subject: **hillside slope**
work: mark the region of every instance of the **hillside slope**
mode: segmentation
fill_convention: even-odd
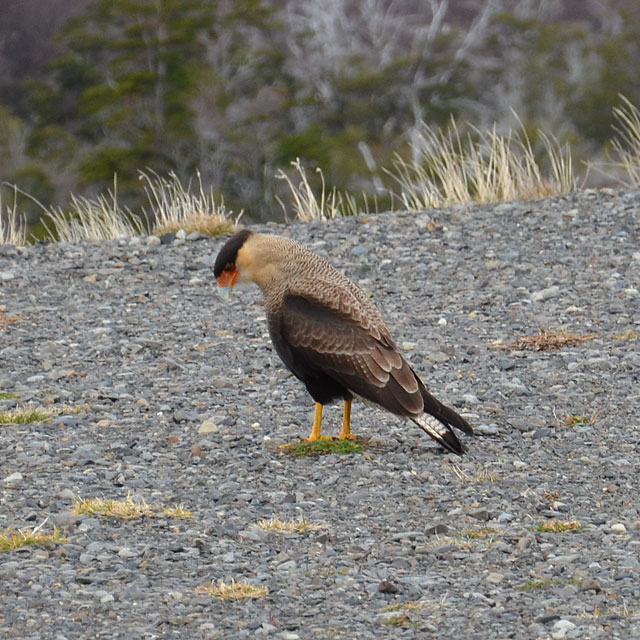
[[[48,421],[0,426],[0,530],[61,527],[67,543],[0,553],[0,638],[339,638],[424,637],[437,633],[440,638],[640,638],[640,519],[638,497],[640,470],[640,192],[586,192],[541,201],[451,208],[414,215],[392,214],[262,229],[290,235],[320,252],[372,294],[411,362],[437,397],[462,411],[477,429],[465,458],[445,455],[415,426],[368,406],[354,403],[353,430],[372,439],[366,454],[296,459],[279,454],[277,444],[308,435],[313,406],[302,386],[285,371],[270,346],[258,290],[245,289],[225,305],[217,297],[211,269],[222,240],[197,239],[158,245],[139,239],[79,245],[0,246],[0,412],[30,404],[54,412]],[[146,501],[155,514],[132,520],[72,515],[72,498],[124,498]],[[219,601],[196,590],[203,582],[251,582],[269,588],[263,598]],[[551,352],[499,347],[546,330],[570,332],[586,339]],[[273,518],[317,522],[322,528],[284,535],[257,528],[258,520]],[[326,410],[326,432],[339,431],[339,407]],[[169,517],[162,509],[181,504],[193,514],[188,520]],[[570,530],[560,534],[540,529],[559,520]]]

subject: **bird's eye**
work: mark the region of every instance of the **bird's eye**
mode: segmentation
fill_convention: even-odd
[[[234,263],[227,263],[225,266],[224,270],[227,271],[232,271],[236,268],[235,267]]]

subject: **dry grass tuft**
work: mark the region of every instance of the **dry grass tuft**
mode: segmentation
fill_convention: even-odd
[[[118,518],[126,520],[147,517],[156,517],[161,514],[171,519],[189,519],[193,517],[193,513],[181,504],[175,506],[162,508],[146,503],[144,499],[134,500],[129,492],[125,500],[117,500],[102,498],[94,498],[86,499],[74,498],[72,512],[77,515],[83,515]]]
[[[6,326],[13,323],[19,322],[24,320],[24,316],[18,315],[9,315],[5,312],[4,308],[0,308],[0,330]]]
[[[505,135],[498,134],[495,128],[484,132],[472,127],[470,133],[464,138],[453,118],[448,130],[435,130],[423,122],[416,130],[412,144],[412,159],[407,161],[397,154],[392,171],[385,171],[401,188],[397,196],[407,210],[414,211],[472,202],[479,203],[491,203],[516,200],[523,200],[567,193],[575,188],[570,150],[555,139],[538,131],[550,173],[544,177],[531,142],[523,127],[516,131],[511,130]]]
[[[109,517],[113,517],[123,519],[133,519],[153,516],[154,512],[144,500],[134,501],[129,493],[126,498],[120,501],[102,498],[98,498],[84,499],[74,498],[73,503],[72,512],[76,515],[83,515]]]
[[[117,200],[117,185],[114,180],[114,191],[109,190],[106,195],[102,194],[93,199],[71,196],[71,207],[68,213],[59,208],[44,209],[43,223],[51,240],[72,243],[137,236],[144,234],[144,225],[130,210],[121,208]]]
[[[402,603],[390,603],[384,607],[384,611],[431,611],[445,606],[444,600],[437,602],[423,601],[410,601]]]
[[[159,235],[183,230],[187,233],[196,232],[208,235],[222,235],[233,231],[240,216],[235,221],[231,219],[232,212],[227,212],[223,202],[217,203],[213,192],[205,192],[199,172],[197,176],[198,189],[193,193],[190,182],[186,187],[173,172],[165,178],[154,172],[140,172],[140,180],[144,182],[144,189],[152,214],[143,211],[142,217],[135,216],[128,208],[122,208],[118,202],[116,181],[113,189],[92,199],[72,196],[70,210],[65,212],[58,208],[44,209],[43,221],[50,239],[72,243],[146,235],[151,219],[152,233]]]
[[[636,340],[640,338],[640,334],[632,330],[629,330],[623,333],[615,334],[612,336],[614,340],[621,340],[623,341]]]
[[[21,424],[27,424],[37,422],[41,422],[47,420],[57,412],[48,408],[37,407],[31,403],[24,406],[0,412],[0,425]]]
[[[189,519],[193,518],[193,513],[189,510],[184,506],[184,505],[181,504],[171,507],[164,508],[162,512],[166,517],[174,519]]]
[[[226,600],[252,599],[264,597],[269,594],[267,587],[232,580],[228,584],[220,580],[216,583],[211,582],[203,584],[196,588],[196,593],[202,595],[209,595],[223,601]]]
[[[539,334],[532,336],[522,336],[511,342],[506,344],[495,344],[496,348],[515,350],[546,351],[561,349],[561,348],[592,340],[597,336],[593,333],[583,334],[577,334],[563,330],[553,330],[543,329]]]
[[[66,404],[44,407],[36,405],[32,403],[28,403],[10,410],[0,412],[0,425],[17,424],[26,424],[36,422],[41,422],[49,419],[53,416],[62,415],[70,415],[79,413],[87,410],[90,405],[79,405],[73,406]]]
[[[30,531],[14,531],[10,529],[5,530],[0,536],[0,552],[11,551],[26,546],[36,546],[63,543],[69,540],[61,534],[60,530],[55,527],[53,533],[49,534],[44,534],[40,532],[46,520],[42,524]]]
[[[225,235],[234,231],[242,212],[236,217],[235,221],[231,219],[232,212],[226,210],[223,199],[217,202],[212,190],[205,192],[200,173],[197,173],[197,190],[193,192],[190,183],[185,187],[175,173],[171,172],[166,178],[154,172],[140,172],[140,179],[145,182],[144,189],[152,210],[153,227],[152,232],[157,235],[183,230],[187,233],[196,232],[211,236]]]
[[[12,244],[18,246],[22,246],[26,244],[26,224],[25,217],[17,211],[17,199],[18,189],[14,185],[14,197],[13,204],[4,208],[1,195],[0,193],[0,244]]]
[[[578,415],[569,415],[569,414],[565,416],[564,424],[568,425],[585,424],[593,425],[596,421],[596,415],[587,416],[586,414]]]
[[[476,529],[470,528],[442,536],[436,535],[428,542],[427,547],[434,548],[451,545],[461,549],[477,552],[483,552],[492,548],[495,544],[494,537],[500,533],[497,530],[490,527],[484,527]]]
[[[628,179],[620,181],[628,188],[633,188],[640,185],[640,110],[625,97],[620,96],[624,106],[614,108],[613,112],[619,124],[615,128],[618,135],[612,140],[612,147],[619,160],[613,165],[625,172]]]
[[[542,522],[532,529],[533,531],[551,533],[562,533],[582,529],[583,527],[577,520],[571,521],[549,520],[551,521]]]
[[[323,173],[320,168],[315,168],[321,179],[321,187],[319,201],[314,193],[307,177],[306,171],[299,158],[290,163],[298,175],[300,181],[296,184],[290,176],[282,170],[278,170],[275,177],[280,180],[284,180],[289,188],[293,201],[293,209],[297,220],[306,221],[317,219],[324,220],[356,215],[360,212],[356,198],[349,194],[340,192],[334,187],[327,192]],[[280,198],[275,196],[283,210],[286,218],[287,214],[286,206]],[[364,207],[364,212],[369,213],[367,201],[363,197]]]
[[[269,519],[262,519],[257,522],[257,527],[265,531],[288,534],[297,533],[305,533],[324,528],[325,525],[309,521],[305,519],[296,519],[282,520],[275,518]]]

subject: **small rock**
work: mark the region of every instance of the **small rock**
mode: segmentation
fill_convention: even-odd
[[[586,591],[592,590],[597,593],[601,592],[602,588],[598,581],[589,578],[582,581],[581,590]]]
[[[446,524],[442,523],[437,524],[426,528],[424,534],[426,536],[439,535],[443,535],[448,533],[449,529]]]
[[[23,479],[22,474],[18,472],[14,472],[3,479],[4,484],[9,487],[13,487],[17,486],[22,483]]]
[[[532,302],[539,302],[547,300],[556,297],[560,294],[560,289],[557,285],[553,285],[553,286],[533,292],[530,297]]]
[[[611,525],[610,529],[614,532],[619,533],[624,533],[626,532],[626,528],[624,524],[620,523],[616,523]]]
[[[554,625],[552,629],[552,637],[556,639],[564,638],[569,631],[576,629],[576,625],[568,620],[564,619],[559,619]]]
[[[171,232],[159,236],[159,240],[160,244],[164,245],[168,245],[172,243],[173,243],[176,238],[177,237],[175,233]]]
[[[191,449],[189,456],[190,458],[193,457],[197,457],[201,458],[205,457],[204,452],[201,446],[197,444]]]
[[[479,435],[494,436],[499,435],[499,429],[498,424],[492,423],[490,424],[480,424],[474,425],[474,434]]]
[[[204,421],[198,429],[198,433],[201,434],[217,433],[219,430],[219,428],[211,418]]]
[[[516,547],[518,551],[523,551],[527,550],[530,546],[532,541],[532,537],[528,536],[519,537]]]
[[[489,510],[483,509],[475,511],[469,513],[469,516],[475,519],[483,521],[487,521],[490,519],[490,515],[488,511]]]
[[[74,525],[79,521],[79,517],[70,511],[62,511],[54,516],[54,520],[56,525],[61,528],[66,528],[70,527]]]
[[[513,521],[514,517],[513,513],[507,512],[502,512],[497,518],[497,522],[501,523],[505,522],[509,522]]]
[[[398,592],[398,588],[394,584],[387,580],[382,580],[378,585],[378,591],[382,593],[394,594]]]

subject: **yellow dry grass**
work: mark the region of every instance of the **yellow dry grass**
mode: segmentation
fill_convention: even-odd
[[[544,351],[555,350],[592,340],[597,336],[594,333],[578,334],[563,330],[556,330],[542,329],[539,334],[530,336],[521,336],[506,344],[493,344],[497,348],[515,350]]]
[[[312,522],[305,519],[290,519],[282,520],[274,517],[270,519],[262,519],[257,522],[257,527],[265,531],[288,534],[299,533],[304,533],[324,528],[324,525]]]
[[[554,533],[562,533],[570,531],[582,529],[582,525],[577,520],[571,521],[549,520],[551,521],[542,522],[535,527],[534,530],[539,532]]]
[[[54,527],[53,533],[49,534],[44,534],[40,531],[44,523],[32,530],[24,531],[25,530],[14,531],[9,528],[0,534],[0,552],[11,551],[26,546],[36,546],[63,543],[69,539],[65,538],[58,528]]]
[[[548,167],[546,175],[538,162],[538,156],[523,126],[518,130],[510,130],[505,134],[499,134],[494,126],[491,130],[481,131],[470,125],[468,135],[463,136],[453,117],[448,130],[434,129],[424,122],[414,131],[410,161],[397,155],[392,169],[385,172],[399,185],[400,191],[396,196],[408,211],[414,211],[468,203],[490,203],[537,198],[566,193],[576,188],[569,148],[541,131],[537,132]]]
[[[221,580],[215,583],[211,582],[200,585],[196,589],[197,594],[212,596],[220,600],[229,600],[252,599],[260,598],[268,595],[268,591],[267,587],[233,580],[227,583]]]
[[[86,499],[74,498],[73,503],[72,512],[77,515],[83,515],[109,517],[113,517],[123,519],[132,519],[153,516],[153,512],[149,506],[144,500],[134,501],[130,494],[123,500],[117,500],[102,498],[94,498]]]

